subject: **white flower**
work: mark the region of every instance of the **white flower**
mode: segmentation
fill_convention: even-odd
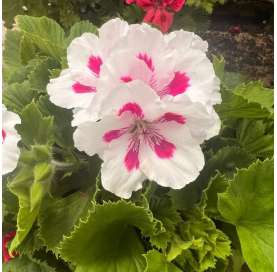
[[[51,101],[58,106],[70,109],[73,108],[78,108],[80,109],[88,107],[92,101],[97,90],[97,82],[99,78],[102,66],[106,59],[117,44],[120,43],[122,37],[126,34],[128,27],[127,23],[118,19],[113,19],[102,26],[99,30],[99,37],[92,33],[85,33],[80,37],[73,40],[67,50],[68,69],[64,70],[59,77],[51,80],[47,87],[50,98]]]
[[[215,74],[212,64],[206,55],[207,45],[201,38],[193,33],[180,30],[166,35],[146,24],[136,25],[130,25],[127,34],[122,38],[124,42],[120,43],[115,52],[106,60],[101,69],[101,78],[99,78],[98,85],[99,92],[95,96],[94,101],[84,110],[76,113],[74,117],[73,125],[77,125],[88,119],[93,120],[96,111],[104,116],[107,113],[102,110],[106,98],[118,85],[128,84],[133,81],[139,80],[144,82],[157,92],[161,99],[170,96],[172,100],[180,96],[187,96],[194,102],[200,102],[205,106],[212,115],[216,115],[213,109],[213,105],[221,102],[221,97],[219,91],[220,87],[220,83]]]
[[[102,183],[104,188],[123,198],[129,198],[132,192],[141,188],[143,181],[147,179],[156,181],[159,185],[179,189],[183,187],[188,183],[196,179],[204,165],[204,157],[199,144],[203,141],[202,132],[215,122],[201,103],[192,103],[189,98],[185,98],[178,102],[170,102],[164,103],[153,89],[142,82],[136,81],[128,85],[121,85],[107,98],[108,104],[112,107],[111,114],[104,117],[99,122],[87,121],[78,126],[74,134],[74,141],[77,148],[91,156],[97,153],[103,160],[101,172]]]
[[[2,174],[4,175],[12,171],[16,168],[18,160],[20,153],[20,151],[17,145],[17,144],[20,140],[20,137],[17,132],[14,125],[22,123],[18,115],[12,112],[6,110],[6,109],[3,105],[2,112]]]
[[[101,172],[102,183],[105,189],[123,198],[129,198],[133,192],[141,188],[143,181],[147,179],[156,181],[159,185],[179,189],[196,179],[204,165],[204,158],[200,145],[206,140],[218,134],[220,127],[220,120],[212,106],[222,101],[219,91],[220,83],[214,72],[213,66],[206,55],[207,43],[193,33],[180,30],[166,35],[146,24],[129,25],[123,21],[116,19],[105,23],[99,30],[99,37],[87,32],[72,42],[68,49],[68,69],[64,70],[58,78],[51,80],[48,89],[51,101],[60,106],[73,109],[74,115],[72,125],[77,127],[73,135],[75,147],[91,156],[97,153],[103,161]]]

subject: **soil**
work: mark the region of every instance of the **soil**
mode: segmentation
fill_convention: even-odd
[[[273,79],[274,65],[273,58],[274,54],[273,23],[273,3],[270,1],[244,1],[230,2],[222,6],[217,6],[214,11],[211,17],[211,24],[208,31],[201,33],[202,37],[209,42],[209,54],[223,55],[226,61],[226,70],[234,72],[239,72],[245,74],[249,79],[258,80],[263,80],[266,86],[273,87],[274,82]]]

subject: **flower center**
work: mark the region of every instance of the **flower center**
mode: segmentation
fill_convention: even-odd
[[[134,124],[130,129],[130,133],[134,135],[134,136],[138,136],[146,134],[147,130],[148,130],[149,122],[148,122],[144,120],[139,119],[135,120]]]

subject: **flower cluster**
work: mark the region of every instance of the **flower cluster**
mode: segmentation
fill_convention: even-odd
[[[145,11],[144,22],[150,23],[159,27],[163,32],[167,32],[171,26],[173,22],[173,19],[174,13],[180,11],[185,3],[185,0],[126,0],[127,5],[128,4],[132,4],[134,3]]]
[[[113,19],[103,25],[99,30],[99,36],[90,33],[86,33],[72,41],[67,51],[68,69],[64,70],[59,77],[51,80],[47,87],[51,102],[57,105],[74,111],[73,126],[77,126],[73,136],[76,148],[90,155],[98,154],[103,161],[101,172],[101,179],[104,188],[123,198],[129,198],[132,192],[141,188],[146,179],[153,180],[162,186],[168,186],[177,190],[196,179],[204,165],[204,158],[200,145],[203,141],[216,135],[220,127],[220,121],[213,108],[216,103],[220,103],[219,81],[214,72],[213,66],[206,55],[207,43],[193,33],[180,30],[166,35],[146,24],[129,25],[120,19]]]

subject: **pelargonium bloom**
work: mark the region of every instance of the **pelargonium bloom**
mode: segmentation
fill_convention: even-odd
[[[220,90],[220,83],[216,75],[212,64],[206,55],[207,45],[201,38],[193,33],[180,30],[173,32],[168,35],[164,35],[159,31],[145,24],[139,25],[131,25],[125,39],[124,46],[110,57],[102,67],[101,79],[99,81],[99,91],[96,95],[94,101],[96,105],[103,104],[100,110],[105,115],[104,109],[106,104],[105,97],[119,85],[126,84],[137,80],[142,81],[154,89],[161,99],[170,98],[175,101],[180,96],[188,96],[193,102],[202,103],[215,118],[218,118],[213,108],[214,105],[221,102]],[[92,103],[86,110],[87,118],[92,118],[95,107]],[[75,114],[74,125],[78,125],[82,118]],[[81,116],[85,116],[84,112]]]
[[[129,198],[132,192],[141,188],[143,181],[147,179],[156,181],[159,185],[179,189],[183,187],[188,183],[196,179],[204,165],[204,157],[200,145],[206,136],[205,132],[214,122],[202,104],[191,102],[188,97],[184,97],[178,102],[162,101],[154,90],[141,81],[135,81],[127,85],[122,85],[115,91],[110,93],[107,103],[111,110],[109,115],[105,116],[98,122],[88,121],[79,125],[74,133],[74,142],[76,147],[91,156],[97,153],[103,160],[101,175],[102,184],[104,188],[123,198]]]
[[[83,109],[87,107],[93,100],[94,96],[97,91],[97,82],[100,76],[101,71],[101,67],[112,51],[122,40],[121,38],[125,35],[128,29],[128,24],[120,19],[113,19],[104,24],[99,30],[99,36],[92,33],[85,33],[81,36],[73,40],[69,46],[67,52],[68,68],[61,73],[59,77],[51,80],[47,87],[50,98],[51,101],[58,106],[70,109],[72,108]]]
[[[174,13],[180,11],[185,3],[185,0],[126,0],[126,3],[129,4],[136,3],[136,5],[142,8],[146,13],[144,17],[144,22],[150,23],[155,25],[159,27],[163,32],[167,32],[171,26],[173,22],[173,19]]]
[[[3,105],[2,110],[2,174],[4,175],[12,171],[16,168],[20,153],[20,151],[17,145],[20,140],[20,137],[15,128],[15,125],[21,123],[20,117],[16,114],[14,112],[8,111]]]

